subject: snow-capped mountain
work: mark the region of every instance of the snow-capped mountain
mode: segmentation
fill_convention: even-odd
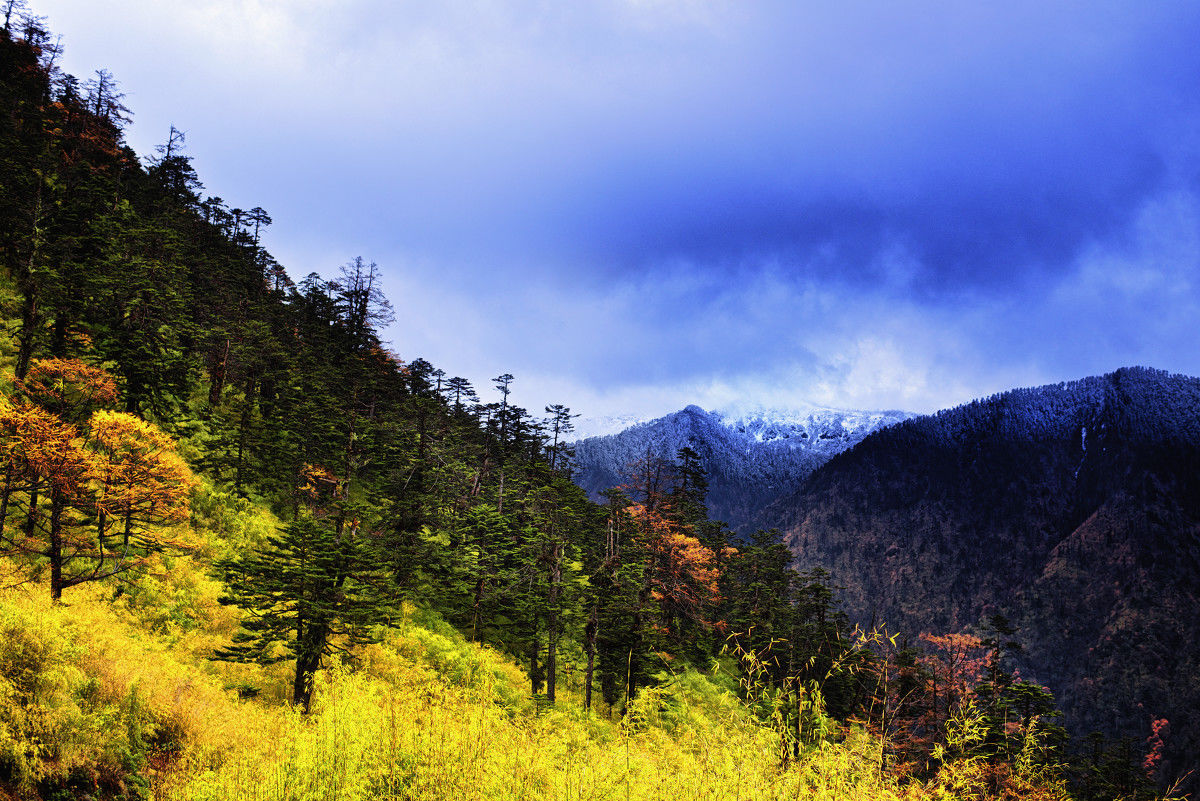
[[[709,412],[694,405],[682,410],[659,418],[618,428],[620,418],[586,420],[579,430],[587,435],[576,442],[577,483],[593,495],[626,481],[628,465],[650,454],[673,460],[679,449],[687,446],[698,452],[709,479],[708,504],[711,516],[737,528],[782,493],[793,491],[803,479],[833,456],[854,445],[875,430],[914,416],[902,411],[852,411],[811,406],[783,409],[748,407]],[[595,435],[607,428],[615,433]]]
[[[857,442],[876,429],[916,416],[903,411],[867,411],[843,410],[814,406],[781,409],[758,406],[728,408],[713,413],[723,425],[760,443],[780,442],[792,448],[832,455],[846,449],[850,441]]]

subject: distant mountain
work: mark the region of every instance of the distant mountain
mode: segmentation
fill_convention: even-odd
[[[802,568],[824,566],[843,587],[849,614],[861,622],[880,621],[906,633],[959,631],[998,611],[1016,623],[1026,647],[1021,674],[1051,687],[1077,732],[1094,730],[1144,739],[1154,718],[1170,720],[1169,771],[1200,767],[1200,516],[1200,379],[1141,368],[1125,368],[1108,375],[1039,388],[1016,390],[876,431],[853,448],[836,456],[755,518],[761,524],[781,527]]]
[[[679,449],[688,445],[698,452],[709,477],[708,505],[711,516],[738,528],[781,494],[792,490],[819,466],[879,428],[912,417],[910,413],[846,411],[816,407],[781,410],[755,408],[709,412],[692,405],[683,410],[603,436],[592,436],[576,441],[577,483],[596,497],[600,491],[625,482],[628,465],[650,453],[673,460]],[[611,422],[587,421],[585,433],[616,426]]]

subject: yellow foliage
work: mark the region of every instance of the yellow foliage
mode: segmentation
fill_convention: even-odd
[[[198,484],[189,467],[177,453],[174,440],[151,423],[129,414],[104,410],[94,413],[89,421],[90,439],[101,458],[96,463],[96,479],[100,487],[96,502],[106,513],[158,524],[177,522],[187,519],[190,496]]]
[[[108,406],[117,401],[117,388],[112,376],[102,368],[94,367],[76,359],[47,358],[34,360],[21,384],[25,392],[37,404],[69,420],[77,420],[93,408]]]
[[[95,457],[84,448],[74,426],[63,421],[55,415],[29,403],[0,401],[0,445],[10,478],[27,487],[43,482],[56,488],[66,496],[73,497],[80,493],[95,470]]]
[[[351,671],[338,666],[319,674],[312,715],[283,717],[275,752],[234,753],[217,769],[177,771],[160,779],[156,796],[164,801],[235,799],[429,799],[747,799],[886,799],[904,796],[875,770],[875,741],[863,734],[847,745],[830,745],[784,770],[779,763],[772,733],[755,723],[732,693],[718,690],[693,671],[640,695],[623,724],[584,714],[569,699],[548,712],[505,700],[510,689],[525,683],[520,670],[492,650],[405,621],[387,641],[363,651],[361,670]]]
[[[304,716],[278,700],[286,689],[287,676],[258,666],[211,664],[183,641],[146,632],[141,618],[106,600],[101,587],[92,584],[72,596],[72,606],[54,605],[39,592],[0,591],[0,769],[17,778],[10,790],[32,799],[37,781],[60,782],[83,794],[114,794],[142,780],[158,801],[337,801],[341,799],[563,799],[813,799],[829,801],[985,798],[991,777],[978,762],[951,762],[930,784],[903,784],[880,774],[880,741],[861,729],[845,730],[839,742],[824,741],[783,766],[774,733],[756,722],[735,695],[692,669],[640,693],[621,722],[583,713],[569,692],[555,709],[539,709],[522,697],[523,671],[492,649],[469,643],[412,608],[382,643],[361,650],[354,670],[338,664],[318,675],[312,715]],[[205,581],[196,566],[182,561],[156,581],[163,595]],[[1061,788],[1010,776],[1004,786],[1047,801],[1065,799]],[[234,684],[264,689],[259,699],[239,701]],[[202,591],[192,603],[204,608],[212,599]],[[200,615],[215,630],[229,623]]]
[[[341,485],[341,480],[325,467],[305,463],[300,470],[300,479],[297,491],[300,497],[311,505],[316,506],[321,499],[327,496],[337,494]]]
[[[227,753],[255,748],[278,724],[279,710],[239,703],[207,665],[182,663],[161,641],[145,635],[130,617],[100,598],[99,587],[78,591],[72,606],[55,605],[41,592],[8,590],[0,594],[0,724],[0,774],[9,774],[22,797],[36,798],[33,787],[40,781],[69,785],[84,794],[100,788],[114,793],[151,776],[171,759],[213,766]]]

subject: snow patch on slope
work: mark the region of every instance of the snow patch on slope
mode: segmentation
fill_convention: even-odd
[[[573,440],[579,440],[618,434],[634,426],[645,423],[658,418],[648,418],[644,416],[632,415],[617,415],[615,416],[582,416],[573,421],[574,427]]]

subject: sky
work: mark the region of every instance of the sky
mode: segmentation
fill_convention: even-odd
[[[105,0],[32,0],[65,47],[63,67],[83,79],[100,67],[113,71],[135,116],[126,138],[144,156],[178,127],[208,193],[241,208],[264,207],[275,219],[265,245],[296,279],[314,271],[329,277],[356,255],[380,265],[397,320],[384,334],[401,358],[424,357],[451,375],[466,376],[491,401],[491,376],[513,373],[513,400],[533,411],[561,402],[588,416],[656,416],[694,403],[706,408],[804,405],[929,412],[1005,389],[1068,380],[1137,364],[1200,376],[1200,4],[1193,2],[846,0],[835,3],[762,0]]]

